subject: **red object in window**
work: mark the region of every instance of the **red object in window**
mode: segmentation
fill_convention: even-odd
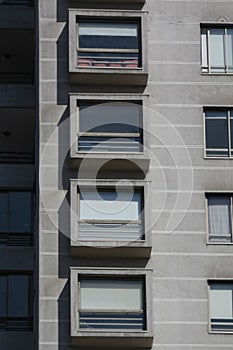
[[[78,59],[78,66],[85,67],[90,66],[91,61],[87,59]]]

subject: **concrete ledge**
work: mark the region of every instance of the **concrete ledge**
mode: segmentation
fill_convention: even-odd
[[[151,349],[153,341],[153,337],[146,334],[148,332],[143,333],[143,332],[134,333],[130,333],[126,335],[126,333],[121,333],[116,336],[115,333],[112,334],[108,332],[100,334],[100,332],[80,332],[76,337],[72,337],[70,342],[71,346],[94,347],[98,347],[105,348],[109,347],[114,348],[128,347],[129,348],[144,348]]]
[[[123,242],[121,246],[119,241],[117,247],[116,243],[114,248],[114,241],[108,245],[108,242],[77,242],[71,241],[70,251],[71,257],[76,257],[107,258],[149,258],[150,256],[152,247],[146,245],[144,241],[140,243],[138,242]]]
[[[140,70],[123,70],[107,69],[109,68],[99,70],[94,68],[83,69],[77,67],[75,70],[71,71],[69,75],[71,84],[79,84],[106,85],[110,85],[117,86],[121,85],[126,86],[146,86],[148,78],[148,73]]]

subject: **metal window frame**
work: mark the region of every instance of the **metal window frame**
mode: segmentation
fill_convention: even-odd
[[[87,154],[87,152],[79,151],[78,146],[79,124],[79,111],[78,104],[85,103],[85,102],[98,103],[120,102],[139,103],[141,106],[141,124],[140,126],[143,134],[139,134],[142,140],[142,152],[103,152],[89,151],[88,156],[91,154],[96,157],[104,155],[112,155],[113,158],[120,157],[122,153],[127,156],[130,160],[130,157],[147,157],[149,146],[149,141],[147,135],[143,130],[147,130],[146,108],[148,103],[148,96],[140,94],[114,94],[108,93],[104,94],[95,94],[70,94],[69,106],[70,108],[70,155],[71,159],[84,156]],[[104,136],[104,133],[95,133],[95,135]],[[120,134],[116,134],[122,137],[126,137],[126,134]],[[133,134],[127,134],[131,136],[135,134]],[[112,136],[114,134],[108,133]]]
[[[149,250],[151,246],[151,242],[152,238],[151,235],[150,218],[148,210],[145,210],[146,207],[150,207],[150,201],[149,182],[144,180],[130,180],[131,184],[134,188],[143,189],[142,206],[144,207],[142,220],[143,232],[143,240],[130,241],[112,241],[114,240],[106,241],[89,241],[79,240],[79,233],[78,210],[78,199],[77,195],[79,186],[86,188],[96,187],[105,188],[112,188],[116,186],[119,181],[111,179],[104,180],[70,180],[70,203],[71,207],[70,214],[71,240],[70,238],[71,248],[78,248],[83,249],[88,246],[101,248],[105,247],[102,253],[104,256],[104,251],[107,255],[109,249],[105,248],[118,248],[120,253],[122,249],[127,249],[126,257],[129,253],[130,256],[130,250],[138,248],[139,249],[144,248]],[[130,186],[127,180],[125,182],[121,180],[121,186],[126,188]],[[107,223],[111,223],[108,220]],[[102,251],[99,248],[98,251]],[[128,242],[127,245],[124,244]],[[139,255],[139,252],[136,254]]]
[[[7,288],[6,303],[8,307],[8,304],[8,281],[8,277],[13,276],[26,276],[28,279],[28,315],[25,319],[27,318],[29,320],[33,318],[33,273],[29,271],[21,271],[23,272],[15,271],[8,272],[2,271],[0,271],[0,275],[2,278],[2,276],[7,278]],[[3,318],[6,319],[12,319],[12,317],[9,317],[8,314],[8,308],[7,311],[7,315]],[[15,319],[22,319],[22,317],[15,317]]]
[[[205,205],[206,211],[205,209],[206,215],[206,241],[208,245],[232,245],[233,243],[233,192],[225,191],[217,191],[209,192],[209,191],[205,193]],[[230,220],[231,224],[231,241],[212,241],[210,240],[209,223],[209,214],[208,197],[213,196],[219,196],[217,195],[222,196],[230,197],[230,212],[231,216]]]
[[[141,331],[145,331],[147,326],[146,319],[146,289],[145,276],[136,277],[130,276],[123,276],[119,277],[115,276],[104,276],[100,275],[95,277],[88,275],[79,275],[77,283],[78,289],[77,304],[78,310],[78,314],[77,318],[78,320],[78,324],[80,324],[79,319],[80,312],[101,313],[101,312],[106,314],[115,313],[113,314],[121,313],[125,313],[144,314],[145,316],[145,327],[146,328]],[[126,310],[122,309],[114,310],[103,310],[99,309],[87,310],[81,308],[81,280],[84,279],[89,279],[94,280],[92,279],[99,280],[117,280],[122,281],[124,280],[129,281],[129,280],[136,281],[140,281],[142,285],[142,303],[143,301],[142,309],[134,310]],[[97,331],[107,331],[110,329],[103,328],[102,330],[98,329]],[[116,328],[114,331],[118,331]],[[123,329],[119,329],[120,332]],[[129,330],[130,332],[133,330]],[[79,329],[81,329],[80,326]]]
[[[206,107],[206,105],[203,109],[203,125],[204,153],[204,158],[211,159],[233,159],[233,151],[231,139],[231,118],[233,121],[233,117],[231,117],[231,111],[233,111],[233,107],[229,106],[230,107],[220,106],[212,106]],[[215,156],[207,155],[207,150],[213,150],[217,151],[223,149],[215,149],[217,148],[211,149],[207,149],[206,140],[206,133],[207,129],[206,124],[206,111],[212,111],[222,110],[227,112],[227,116],[228,130],[227,129],[228,135],[228,156],[225,155],[221,157],[222,156]]]
[[[202,44],[201,36],[200,36],[201,48],[201,73],[205,75],[205,74],[210,75],[232,75],[233,73],[233,69],[231,73],[230,71],[229,73],[228,57],[227,44],[227,32],[229,28],[233,28],[233,23],[205,23],[201,24],[201,34],[202,36],[202,30],[206,30],[207,31],[206,36],[206,40],[207,48],[206,46],[207,56],[207,66],[203,65],[202,58],[203,47]],[[224,66],[211,66],[210,57],[210,30],[213,29],[224,29],[224,41],[223,46],[224,44]],[[224,68],[224,72],[212,72],[211,70],[215,68]],[[207,68],[207,71],[202,70]]]
[[[221,334],[228,335],[226,334],[232,335],[233,333],[233,326],[232,324],[232,329],[231,331],[219,330],[213,330],[211,326],[212,326],[211,322],[210,305],[210,295],[211,285],[216,284],[232,284],[233,286],[233,282],[232,278],[226,279],[228,278],[223,278],[217,279],[213,278],[215,279],[209,279],[207,280],[208,292],[208,333],[211,334]]]
[[[71,337],[84,336],[91,336],[104,337],[102,336],[111,337],[135,337],[143,335],[144,336],[152,336],[152,314],[153,316],[152,306],[153,302],[152,297],[152,269],[146,269],[106,268],[103,269],[94,267],[84,268],[70,267],[70,296],[71,304],[70,302],[71,310]],[[79,321],[78,314],[79,316],[80,298],[78,292],[80,277],[101,278],[112,279],[116,278],[121,279],[128,278],[134,279],[139,278],[144,280],[145,285],[144,286],[145,322],[146,330],[117,330],[105,329],[101,330],[81,329],[79,327]]]
[[[101,100],[87,100],[81,99],[77,100],[77,119],[76,123],[77,133],[77,140],[81,136],[105,137],[128,138],[132,137],[136,137],[141,138],[142,142],[142,151],[140,152],[120,152],[122,154],[139,154],[139,155],[143,154],[144,145],[143,122],[143,99],[131,100],[124,99],[118,100],[104,99],[104,98]],[[141,131],[142,129],[142,133],[122,133],[100,132],[80,132],[79,128],[80,122],[79,124],[80,118],[80,105],[86,102],[86,103],[90,102],[94,107],[95,104],[102,103],[126,102],[133,104],[134,103],[140,105],[140,118],[139,125]],[[88,152],[83,151],[79,151],[78,146],[77,144],[77,153],[90,153],[96,154],[115,153],[119,154],[119,152],[120,151],[113,151],[109,152],[105,151],[86,151]]]
[[[137,68],[141,68],[142,64],[142,41],[141,26],[142,26],[141,22],[141,18],[138,18],[135,20],[127,18],[122,18],[112,17],[110,20],[107,16],[106,18],[102,17],[97,17],[81,18],[79,21],[77,16],[76,18],[76,42],[77,60],[78,58],[78,53],[80,52],[107,53],[137,53],[139,58],[138,63],[140,64]],[[118,23],[133,23],[137,24],[137,30],[138,48],[136,49],[120,49],[116,48],[112,49],[104,48],[79,48],[79,23],[82,22],[93,22],[106,23],[111,23],[113,22],[117,24]],[[118,69],[123,67],[110,67],[113,69]],[[77,62],[77,67],[79,67],[79,65]],[[94,67],[98,69],[101,67]]]

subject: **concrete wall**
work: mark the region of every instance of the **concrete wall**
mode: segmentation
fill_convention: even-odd
[[[216,2],[210,1],[167,1],[147,0],[142,9],[149,11],[149,40],[148,44],[149,64],[149,81],[144,93],[149,94],[149,101],[146,115],[150,140],[151,161],[148,178],[151,182],[152,205],[150,211],[152,226],[153,249],[150,259],[98,259],[70,258],[69,229],[70,209],[68,203],[69,180],[78,178],[77,171],[70,168],[68,159],[69,145],[69,93],[114,92],[142,93],[142,88],[103,87],[99,91],[98,87],[70,85],[68,73],[68,8],[84,7],[97,8],[98,2],[51,0],[39,0],[40,78],[40,150],[41,154],[40,185],[39,288],[39,350],[70,350],[69,275],[69,267],[147,267],[153,269],[154,337],[154,349],[164,350],[173,349],[224,350],[232,347],[233,335],[208,334],[208,288],[207,279],[212,278],[232,278],[232,246],[206,245],[205,191],[233,191],[232,163],[228,160],[203,160],[203,122],[202,107],[208,105],[232,105],[233,86],[231,76],[205,76],[200,74],[200,22],[216,22],[223,17],[228,22],[233,22],[232,5],[229,1]],[[140,9],[141,5],[128,4],[122,4],[122,8],[133,9]],[[111,2],[109,8],[115,8],[120,5]],[[99,6],[107,8],[107,1]],[[164,211],[159,216],[162,207]],[[119,178],[121,174],[114,174]]]

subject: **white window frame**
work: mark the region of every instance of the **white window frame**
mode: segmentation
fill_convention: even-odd
[[[222,24],[216,23],[204,23],[202,24],[201,25],[201,35],[200,39],[201,47],[201,70],[202,74],[223,75],[232,75],[233,73],[233,72],[228,72],[227,51],[227,39],[226,41],[227,34],[227,30],[228,28],[233,29],[233,23],[226,23]],[[210,30],[213,29],[224,29],[225,33],[224,34],[224,66],[221,66],[221,68],[224,67],[224,72],[212,72],[211,69],[214,66],[211,66],[210,57]],[[203,29],[207,31],[207,45],[206,49],[207,55],[207,65],[203,65],[202,58],[203,47],[202,44],[202,33]],[[219,68],[217,66],[213,68]]]
[[[232,324],[232,330],[227,331],[222,329],[213,330],[212,327],[211,319],[210,304],[210,297],[211,285],[216,284],[232,284],[233,286],[233,280],[231,279],[223,279],[219,278],[221,279],[210,279],[206,282],[208,282],[208,330],[210,334],[233,334],[233,321]]]
[[[224,191],[218,192],[214,191],[216,192],[206,192],[205,195],[206,216],[206,225],[207,231],[206,229],[207,235],[206,240],[207,238],[207,244],[214,245],[232,245],[233,243],[233,193],[229,192],[230,191],[222,192]],[[223,240],[218,240],[220,241],[210,239],[209,224],[209,212],[208,201],[208,197],[213,196],[219,196],[217,195],[222,196],[230,197],[231,207],[231,241]]]
[[[231,110],[233,113],[233,107],[223,107],[219,106],[215,107],[213,106],[209,106],[211,107],[204,107],[203,111],[204,139],[204,158],[213,159],[233,159],[233,146],[231,143],[231,120],[233,120],[233,116],[231,116]],[[228,156],[224,155],[225,156],[214,155],[216,156],[209,155],[207,154],[207,150],[216,151],[221,150],[223,149],[207,149],[206,140],[206,133],[207,129],[206,124],[206,111],[220,111],[222,110],[227,112],[228,128],[228,149],[225,150],[228,151]],[[232,152],[232,156],[231,154]]]

